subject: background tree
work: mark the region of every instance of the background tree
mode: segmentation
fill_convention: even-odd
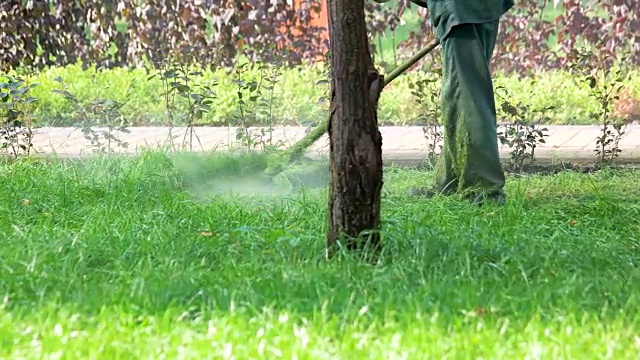
[[[368,250],[375,254],[381,249],[380,236],[378,230],[380,219],[380,195],[383,182],[382,177],[382,141],[377,122],[377,108],[379,96],[384,83],[383,78],[374,67],[370,52],[365,19],[364,0],[328,0],[331,71],[331,111],[328,132],[330,140],[330,170],[331,174],[329,202],[329,227],[327,235],[327,258],[334,257],[339,243],[349,250]]]

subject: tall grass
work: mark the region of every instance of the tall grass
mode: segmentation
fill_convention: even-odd
[[[409,169],[386,169],[383,206],[385,257],[376,267],[343,257],[331,263],[323,261],[326,202],[326,187],[264,193],[233,188],[197,186],[212,182],[236,184],[252,180],[272,189],[280,188],[255,177],[265,162],[259,157],[206,156],[198,158],[147,153],[129,158],[102,157],[79,161],[52,161],[24,159],[0,166],[0,358],[118,359],[141,358],[277,358],[318,359],[329,358],[406,359],[429,358],[616,358],[634,358],[640,349],[640,270],[639,216],[640,192],[637,170],[609,170],[590,175],[571,173],[508,179],[509,204],[502,208],[479,208],[452,198],[424,200],[406,197],[407,187],[430,181],[431,174]]]

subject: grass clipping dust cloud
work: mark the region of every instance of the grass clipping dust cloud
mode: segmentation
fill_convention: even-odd
[[[259,153],[245,152],[216,154],[181,153],[171,156],[172,163],[182,182],[183,187],[200,200],[207,200],[220,195],[238,196],[255,196],[274,197],[285,196],[302,190],[323,188],[327,187],[329,179],[329,168],[328,163],[320,161],[302,160],[298,163],[287,166],[284,170],[273,176],[265,173],[268,163],[268,155]]]

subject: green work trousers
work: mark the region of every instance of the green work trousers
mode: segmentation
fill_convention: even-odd
[[[496,110],[490,64],[496,41],[498,30],[498,20],[492,22],[477,24],[462,24],[453,27],[444,39],[440,39],[443,59],[443,79],[441,95],[441,104],[444,126],[444,138],[443,151],[436,168],[436,190],[446,193],[468,190],[477,195],[502,196],[505,177],[499,156]]]

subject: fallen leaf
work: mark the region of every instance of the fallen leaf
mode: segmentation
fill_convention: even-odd
[[[488,313],[488,311],[484,308],[480,306],[478,306],[475,311],[476,315],[483,315]]]
[[[571,220],[570,223],[572,225],[576,225],[577,223],[577,221],[575,220]]]
[[[22,202],[23,205],[26,206],[30,205],[30,203],[31,203],[29,199],[24,199]]]

